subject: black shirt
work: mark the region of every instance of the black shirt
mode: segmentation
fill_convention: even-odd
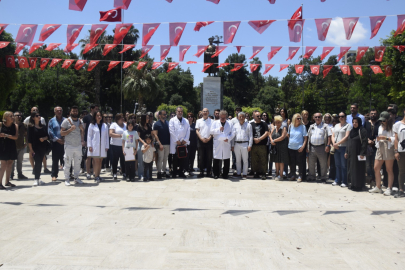
[[[92,120],[92,115],[89,114],[85,116],[82,121],[86,124],[85,129],[84,137],[84,141],[87,142],[88,129],[90,124],[91,124]]]
[[[170,136],[169,127],[169,123],[166,119],[163,123],[161,120],[159,120],[155,122],[153,126],[153,130],[156,130],[158,133],[158,137],[162,145],[170,145]]]
[[[145,129],[139,125],[138,124],[137,131],[138,133],[139,131],[139,137],[144,141],[145,141],[145,137],[147,134],[151,134],[152,128],[150,124],[147,124],[148,129]]]
[[[264,122],[261,121],[260,123],[256,123],[256,122],[251,123],[253,135],[253,138],[259,138],[264,135],[264,133],[268,131],[268,125]],[[257,144],[254,143],[253,145],[267,145],[267,141],[268,140],[264,139]]]
[[[193,147],[197,147],[197,138],[196,129],[195,127],[196,123],[192,123],[190,126],[190,135],[189,137],[190,145],[188,146]]]
[[[47,142],[45,141],[41,142],[40,139],[41,138],[46,137],[48,136],[46,127],[44,126],[41,128],[40,129],[34,126],[29,126],[28,131],[28,143],[31,143],[32,145],[32,150],[33,148],[34,152],[38,152],[45,153],[46,149],[47,145],[46,147]]]

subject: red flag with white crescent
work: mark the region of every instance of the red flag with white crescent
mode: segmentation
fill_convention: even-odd
[[[114,0],[114,7],[118,8],[119,7],[120,7],[126,10],[129,8],[129,4],[130,5],[132,0]]]
[[[9,24],[0,24],[0,35],[8,25]]]
[[[277,54],[280,49],[281,51],[282,46],[273,46],[272,45],[271,50],[268,54],[268,61],[269,61]]]
[[[323,68],[323,78],[325,78],[334,66],[332,65],[324,65]]]
[[[193,55],[199,58],[206,50],[208,47],[209,46],[199,45],[197,48],[197,53]]]
[[[326,57],[334,48],[335,47],[323,47],[323,51],[321,55],[321,60],[323,61]]]
[[[86,44],[83,52],[83,55],[87,53],[91,50],[97,46],[99,45],[97,44]]]
[[[86,60],[78,60],[76,63],[74,68],[77,70],[81,69],[87,62]]]
[[[217,66],[217,68],[221,68],[227,66],[231,65],[229,64],[231,63],[221,63],[221,64]]]
[[[45,24],[42,29],[40,35],[39,41],[44,41],[52,34],[62,25],[60,24]]]
[[[319,75],[320,67],[320,65],[310,65],[310,67],[312,74],[317,75]]]
[[[235,63],[234,66],[233,70],[232,68],[231,71],[233,72],[241,69],[244,65],[243,63]]]
[[[325,41],[325,40],[327,36],[328,32],[332,19],[330,18],[324,18],[320,19],[315,19],[315,21],[317,29],[318,39],[321,41]]]
[[[124,46],[123,50],[118,53],[121,54],[133,48],[135,48],[135,45],[124,45]],[[141,59],[143,56],[145,55],[141,56]],[[152,45],[151,45],[152,47],[154,46]],[[150,45],[146,46],[147,47]]]
[[[125,61],[123,65],[123,69],[126,69],[135,63],[134,61]]]
[[[122,16],[122,9],[120,8],[116,8],[108,11],[103,12],[103,11],[98,12],[100,13],[100,21],[115,22],[121,22]]]
[[[253,55],[248,59],[253,59],[257,54],[261,52],[261,50],[265,47],[263,46],[253,46]]]
[[[147,46],[143,46],[141,50],[141,54],[142,53],[140,57],[141,58],[142,58],[148,54],[151,49],[152,49],[154,45],[145,45]]]
[[[67,44],[64,50],[65,53],[69,53],[75,48],[79,45],[77,44]]]
[[[90,60],[87,71],[91,71],[98,65],[100,61],[96,60],[92,60],[91,62]]]
[[[63,43],[50,43],[45,50],[47,51],[51,51],[55,49],[61,45]]]
[[[169,23],[169,31],[170,45],[173,46],[177,46],[183,33],[187,23]]]
[[[350,67],[347,65],[341,65],[339,66],[343,74],[347,75],[351,75],[350,71]]]
[[[204,72],[214,64],[212,63],[204,63],[203,69],[202,72]]]
[[[300,48],[301,47],[289,47],[289,56],[286,60],[286,61],[288,60],[292,60]]]
[[[10,42],[0,42],[0,49],[4,48],[8,46]]]
[[[160,61],[163,61],[166,57],[170,51],[171,46],[169,45],[160,45]]]
[[[370,23],[371,31],[371,35],[370,39],[371,39],[376,36],[382,25],[386,17],[387,16],[370,16]]]
[[[397,51],[398,49],[400,53],[401,53],[405,51],[405,45],[393,45],[395,46],[391,46],[397,49]]]
[[[62,65],[63,70],[64,69],[68,69],[72,64],[75,60],[73,59],[66,59]]]
[[[109,71],[122,62],[120,61],[110,61],[107,71]]]
[[[152,67],[151,69],[154,70],[156,69],[164,63],[162,62],[153,62]]]
[[[26,58],[27,57],[18,56],[19,69],[20,68],[29,68],[29,64]]]
[[[168,66],[167,73],[171,71],[179,65],[179,63],[174,62],[170,62]]]
[[[217,4],[221,1],[219,0],[205,0],[216,4]]]
[[[211,56],[211,58],[213,58],[217,56],[219,56],[219,54],[223,52],[227,47],[228,46],[218,46],[216,51],[214,55]]]
[[[269,0],[270,5],[271,4],[275,4],[276,0]]]
[[[369,47],[367,46],[361,47],[363,46],[359,47],[358,47],[356,59],[356,62],[358,62],[363,58],[367,51]]]
[[[340,47],[340,52],[338,56],[338,63],[344,55],[349,51],[351,47]]]
[[[374,74],[383,73],[380,66],[376,65],[372,65],[369,67],[373,70]]]
[[[215,22],[213,21],[200,21],[202,22],[197,22],[194,28],[194,31],[198,31],[203,27],[207,26]]]
[[[146,62],[138,62],[138,64],[137,69],[140,70],[148,63]]]
[[[36,68],[36,64],[37,58],[33,57],[31,58],[30,56],[29,61],[30,65],[30,69],[32,70]]]
[[[160,25],[160,23],[149,23],[147,24],[143,24],[143,28],[142,37],[143,35],[142,42],[142,46],[146,46],[150,40],[153,35],[156,31]]]
[[[295,65],[295,70],[297,74],[302,74],[302,73],[304,69],[304,65]]]
[[[191,46],[192,45],[182,45],[180,46],[179,47],[179,61],[181,62],[185,61],[184,60],[185,55]]]
[[[37,29],[37,25],[35,24],[22,24],[19,29],[18,33],[16,37],[15,42],[20,43],[24,43],[30,46],[31,46]]]
[[[249,21],[248,24],[255,30],[260,34],[262,34],[272,23],[276,21],[277,20],[256,20],[254,21]]]
[[[289,67],[289,65],[287,64],[280,64],[280,68],[279,72],[280,72],[285,69]]]
[[[305,50],[304,58],[307,59],[309,59],[312,55],[316,49],[318,47],[315,47],[307,46]]]
[[[353,68],[356,74],[362,76],[363,76],[362,69],[362,67],[358,65],[353,65]]]
[[[107,24],[93,24],[91,28],[90,35],[90,44],[94,44],[97,43],[100,37],[103,33],[107,27],[109,25]]]
[[[223,22],[223,27],[224,35],[223,33],[224,39],[224,44],[228,44],[232,43],[236,34],[238,29],[241,22],[239,21],[232,21],[230,22]]]
[[[40,66],[41,70],[44,70],[48,63],[49,63],[50,59],[48,58],[41,58],[41,62]]]
[[[32,53],[44,45],[44,43],[35,43],[30,47],[29,52],[30,55]]]
[[[235,46],[238,52],[239,54],[241,49],[241,48],[245,46]]]
[[[386,65],[384,66],[385,72],[386,77],[388,77],[392,76],[392,65]]]
[[[394,34],[395,37],[400,34],[402,34],[405,30],[405,15],[397,15],[397,29],[395,33]]]
[[[302,7],[299,7],[292,16],[288,23],[289,28],[292,29],[293,29],[295,21],[296,20],[301,20],[302,18]]]
[[[351,17],[347,18],[341,18],[343,19],[343,23],[346,35],[346,39],[349,40],[351,39],[353,32],[356,26],[359,19],[359,17]]]
[[[55,67],[58,63],[62,61],[62,59],[59,59],[55,58],[53,59],[52,60],[50,66],[51,67]]]
[[[84,8],[87,2],[87,0],[69,0],[69,10],[82,11]]]
[[[195,61],[188,61],[185,63],[190,64],[197,64],[197,62]]]
[[[375,48],[374,46],[375,56],[375,61],[380,62],[382,62],[385,51],[386,46],[376,46]]]
[[[263,75],[267,74],[274,66],[274,64],[265,64],[265,72],[264,70]]]
[[[15,65],[15,60],[14,56],[9,55],[7,56],[6,57],[6,67],[9,68],[13,68],[17,67]]]
[[[73,44],[79,35],[84,25],[68,25],[67,30],[67,44]]]
[[[26,46],[26,43],[17,43],[16,49],[14,53],[15,54],[20,54],[18,53],[22,51],[21,50]]]
[[[130,29],[131,29],[132,25],[132,23],[129,23],[125,24],[117,24],[115,29],[114,38],[113,44],[120,44],[121,42],[127,34]]]
[[[259,67],[261,64],[250,64],[250,70],[252,73],[256,71]]]
[[[104,47],[102,55],[105,56],[118,45],[116,44],[106,44]]]
[[[292,29],[290,26],[291,21],[288,21],[288,27],[290,42],[301,42],[301,38],[303,30],[305,20],[296,20],[292,21]]]

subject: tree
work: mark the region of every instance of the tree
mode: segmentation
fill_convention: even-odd
[[[0,110],[7,109],[11,109],[10,105],[7,102],[7,98],[10,93],[13,93],[16,88],[18,78],[17,75],[17,69],[7,68],[4,62],[0,63],[0,92],[2,97],[0,100]],[[0,50],[0,59],[3,60],[8,55],[13,55],[16,48],[15,43],[10,43],[8,46]],[[14,41],[10,33],[3,31],[0,37],[0,41],[14,42]]]
[[[234,103],[230,97],[224,96],[223,97],[223,109],[227,111],[228,113],[228,115],[233,115],[231,116],[235,117],[234,112],[234,111],[236,107],[235,103]]]

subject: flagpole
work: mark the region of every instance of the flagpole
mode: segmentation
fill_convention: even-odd
[[[301,73],[302,85],[302,108],[304,111],[304,95],[305,97],[304,88],[304,78],[303,74],[304,72]],[[305,69],[304,58],[304,27],[302,27],[302,59],[304,67]],[[303,3],[302,6],[302,10],[301,12],[302,16],[302,20],[303,18]]]
[[[123,91],[122,87],[123,73],[123,54],[125,53],[122,53],[121,56],[121,98],[120,111],[122,115],[123,112]],[[124,23],[124,9],[122,9],[122,23]],[[123,38],[121,43],[122,45],[123,46],[124,46],[123,43]],[[121,47],[123,48],[125,47]]]

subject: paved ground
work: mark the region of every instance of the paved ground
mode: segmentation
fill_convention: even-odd
[[[405,269],[405,200],[369,194],[365,192],[357,193],[342,188],[324,184],[266,181],[251,179],[240,181],[205,179],[179,179],[145,183],[113,182],[111,177],[98,185],[88,180],[84,186],[66,187],[63,183],[51,184],[50,174],[42,178],[46,186],[32,187],[31,169],[25,160],[24,172],[31,180],[14,182],[19,188],[0,192],[0,259],[1,269],[227,269]]]

